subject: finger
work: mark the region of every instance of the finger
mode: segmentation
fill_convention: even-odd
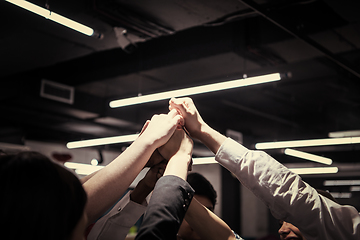
[[[171,99],[169,107],[170,110],[175,109],[181,114],[185,114],[187,112],[186,105],[185,101],[183,101],[179,99]]]
[[[176,109],[173,109],[169,111],[168,116],[172,117],[173,118],[178,115],[179,115],[179,114]]]
[[[183,116],[180,115],[176,115],[173,119],[176,124],[181,126],[181,129],[183,125],[184,127],[185,121],[184,119]]]

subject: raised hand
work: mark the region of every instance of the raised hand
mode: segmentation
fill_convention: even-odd
[[[154,115],[151,120],[146,122],[138,139],[144,139],[146,142],[146,144],[149,144],[157,148],[165,144],[170,138],[178,125],[183,125],[184,123],[183,117],[174,109],[169,112],[168,114],[164,114]]]
[[[184,118],[185,122],[185,126],[189,133],[193,138],[199,139],[201,132],[202,127],[206,125],[206,124],[201,117],[191,98],[186,97],[184,98],[174,98],[170,99],[169,104],[169,108],[171,111],[175,109]]]

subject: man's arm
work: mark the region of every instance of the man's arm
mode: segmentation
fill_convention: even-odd
[[[188,167],[191,161],[192,149],[192,141],[185,133],[182,129],[177,129],[174,134],[177,136],[173,139],[179,139],[181,142],[177,151],[170,159],[165,170],[163,177],[159,179],[156,185],[149,204],[148,209],[144,217],[142,225],[136,237],[136,240],[150,240],[154,239],[161,240],[176,240],[176,235],[186,212],[193,197],[194,191],[186,181]]]
[[[203,142],[206,146],[216,154],[216,160],[222,165],[237,176],[240,181],[269,207],[275,217],[292,223],[299,228],[307,240],[324,239],[332,240],[339,239],[359,239],[360,235],[360,216],[356,209],[350,206],[342,206],[319,195],[316,190],[301,180],[300,176],[292,172],[267,154],[261,151],[251,151],[240,144],[232,140],[227,138],[209,127],[202,119],[193,102],[190,98],[182,98],[178,99],[171,99],[169,108],[177,110],[184,118],[186,127],[189,131],[191,135]]]
[[[185,219],[194,231],[203,239],[212,240],[236,240],[235,236],[229,226],[220,218],[215,214],[209,210],[194,198],[191,203],[187,212],[185,216]]]

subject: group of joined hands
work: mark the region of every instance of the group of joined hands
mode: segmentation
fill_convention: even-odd
[[[189,114],[193,115],[185,102],[177,99],[171,99],[169,102],[169,112],[166,114],[155,114],[151,119],[146,121],[139,135],[139,138],[145,138],[151,144],[158,146],[151,156],[145,167],[151,167],[142,181],[150,188],[154,188],[156,182],[164,173],[168,175],[176,175],[186,180],[186,172],[192,170],[192,159],[193,141],[190,132],[187,131],[185,124],[185,120],[189,118],[189,122],[186,125],[188,127],[195,132],[195,128],[190,126],[191,123],[190,118],[194,116],[189,116]]]

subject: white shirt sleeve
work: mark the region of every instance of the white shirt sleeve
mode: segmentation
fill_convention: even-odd
[[[141,204],[136,203],[130,200],[130,190],[109,212],[97,221],[87,236],[87,240],[121,240],[125,239],[130,229],[137,221],[145,211],[147,206],[146,200]]]
[[[329,199],[318,194],[316,190],[302,180],[300,176],[292,172],[263,151],[253,151],[246,148],[232,139],[228,138],[219,149],[215,157],[218,162],[237,176],[241,183],[254,193],[258,197],[268,206],[275,218],[283,220],[291,223],[298,227],[307,240],[317,240],[321,239],[334,240],[344,239],[349,240],[354,239],[360,239],[360,216],[357,210],[351,206],[343,206],[336,203]]]

